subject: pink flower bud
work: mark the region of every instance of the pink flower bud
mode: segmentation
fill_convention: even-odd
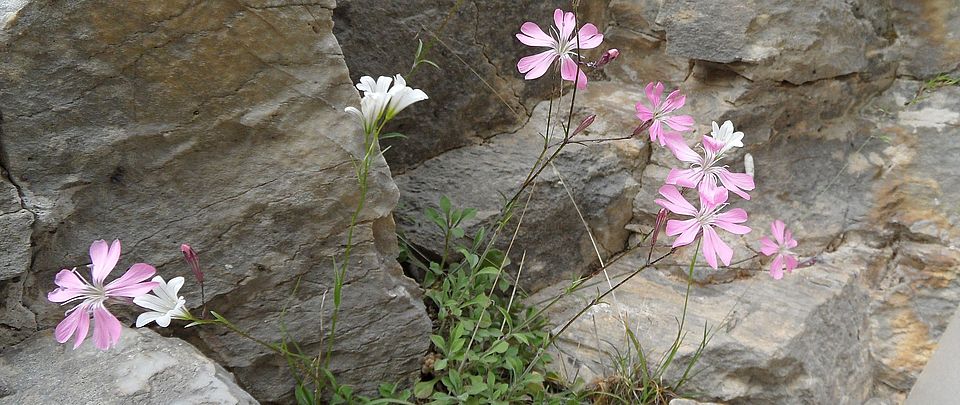
[[[193,273],[198,282],[198,283],[202,284],[204,279],[204,275],[200,268],[198,256],[196,252],[187,244],[181,244],[181,251],[183,254],[186,261],[190,266]]]
[[[607,64],[619,57],[620,53],[618,49],[613,48],[608,50],[596,61],[590,64],[593,68],[597,69],[601,69]]]
[[[591,114],[583,119],[576,129],[570,134],[571,137],[576,135],[584,130],[588,127],[594,122],[596,118],[596,114]]]

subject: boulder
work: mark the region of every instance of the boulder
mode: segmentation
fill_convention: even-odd
[[[57,324],[63,310],[45,299],[56,271],[88,263],[87,250],[91,240],[120,238],[123,243],[122,267],[140,261],[154,264],[165,278],[189,274],[177,247],[188,242],[199,252],[206,276],[206,304],[261,340],[296,342],[306,353],[318,353],[329,342],[333,264],[342,262],[350,214],[360,197],[353,164],[363,154],[360,127],[342,109],[360,104],[332,29],[334,1],[249,0],[236,2],[41,0],[18,2],[19,8],[6,9],[0,44],[0,104],[3,115],[0,156],[12,184],[19,189],[21,207],[35,217],[30,236],[33,260],[17,270],[25,274],[4,285],[3,324],[43,330]],[[416,285],[403,274],[395,259],[397,251],[392,214],[399,194],[384,160],[374,161],[366,204],[355,230],[331,365],[339,381],[369,394],[382,381],[402,381],[417,374],[431,327]],[[284,360],[253,343],[216,327],[177,331],[229,369],[257,399],[267,402],[292,402],[293,379]],[[183,290],[191,308],[201,307],[199,288],[190,282]],[[3,333],[3,345],[15,344],[24,334]],[[17,304],[36,316],[34,327],[29,316]]]
[[[39,333],[34,337],[4,351],[0,358],[0,404],[37,404],[56,403],[117,405],[132,403],[160,404],[158,403],[229,405],[253,405],[259,403],[237,384],[233,375],[188,344],[177,338],[165,338],[147,328],[123,329],[119,343],[108,351],[100,351],[88,343],[74,350],[71,346],[58,344],[50,333]]]

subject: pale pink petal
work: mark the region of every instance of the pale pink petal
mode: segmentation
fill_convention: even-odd
[[[77,326],[75,333],[74,332],[75,338],[73,349],[78,348],[85,340],[87,336],[90,326],[90,315],[88,311],[87,307],[83,307],[76,310],[82,312],[81,319]]]
[[[525,79],[528,80],[539,78],[548,70],[557,57],[555,50],[548,50],[537,54],[524,57],[519,60],[517,66],[520,73],[525,73]]]
[[[573,44],[581,49],[591,49],[595,48],[601,44],[603,40],[603,36],[595,25],[588,23],[583,25],[578,32],[577,39]]]
[[[691,216],[695,216],[697,213],[696,209],[681,195],[675,186],[671,185],[664,185],[659,189],[659,193],[667,200],[657,199],[655,203],[677,214]]]
[[[636,107],[637,112],[636,117],[642,121],[648,121],[652,119],[655,114],[649,109],[641,102],[637,102]]]
[[[700,203],[701,207],[710,210],[724,203],[728,200],[728,193],[725,188],[712,185],[710,181],[702,181],[698,190]]]
[[[744,190],[753,190],[755,187],[753,177],[745,173],[733,173],[725,168],[718,168],[716,175],[724,186],[728,189],[746,200],[750,200],[750,196]]]
[[[679,88],[670,93],[667,97],[662,107],[661,111],[665,113],[674,111],[682,107],[685,103],[685,95],[681,94]]]
[[[783,278],[783,255],[778,255],[770,262],[770,274],[774,279],[779,280]]]
[[[774,237],[779,245],[783,245],[784,241],[785,223],[777,218],[771,225],[771,230]]]
[[[652,109],[657,110],[660,105],[660,99],[662,94],[664,90],[664,85],[660,82],[655,83],[651,82],[645,86],[645,92],[648,99],[652,104]]]
[[[705,150],[714,155],[720,151],[725,145],[721,142],[716,140],[709,136],[704,136],[702,142]]]
[[[728,267],[732,259],[733,252],[731,248],[722,241],[714,230],[709,226],[703,226],[703,232],[704,238],[703,245],[704,249],[703,252],[709,263],[711,254],[707,253],[716,253],[720,258],[720,260]],[[717,268],[715,258],[711,264],[711,266],[716,269]]]
[[[671,236],[675,236],[680,234],[686,231],[691,227],[696,225],[699,223],[693,218],[686,220],[669,220],[666,227],[665,231],[667,235]]]
[[[120,323],[115,316],[102,306],[99,306],[93,310],[94,326],[94,331],[93,336],[95,347],[101,350],[107,350],[118,342],[122,328]]]
[[[675,137],[668,137],[666,144],[667,148],[671,150],[676,158],[684,162],[694,164],[703,163],[703,158],[685,143],[682,137],[679,138]]]
[[[75,308],[59,323],[55,329],[54,334],[56,341],[60,343],[65,343],[77,330],[80,324],[83,322],[89,323],[89,316],[87,313],[85,304],[80,304]],[[78,341],[77,346],[86,336],[82,337],[78,337]]]
[[[59,287],[48,293],[48,300],[59,303],[68,301],[81,295],[87,286],[73,271],[64,269],[57,273],[55,277],[55,282]]]
[[[109,248],[105,253],[106,242],[103,240],[98,240],[93,243],[90,248],[90,254],[93,265],[92,276],[94,284],[102,285],[103,281],[116,265],[119,259],[121,252],[121,245],[119,240],[114,240]]]
[[[785,263],[787,272],[792,272],[798,265],[798,260],[795,256],[789,255],[782,255],[784,258]]]
[[[555,24],[560,34],[560,39],[569,39],[576,26],[576,22],[574,14],[571,12],[566,12],[566,13],[559,9],[556,9],[554,15]]]
[[[663,145],[666,143],[662,141],[663,133],[662,125],[659,119],[654,119],[649,129],[650,138],[651,142],[658,141],[660,138],[660,144]]]
[[[740,208],[735,208],[725,212],[717,215],[715,220],[722,221],[736,224],[746,222],[748,219],[748,215],[744,209]]]
[[[586,87],[587,83],[586,75],[576,62],[568,55],[564,55],[560,57],[561,71],[561,76],[563,80],[572,81],[576,81],[576,85],[578,89],[582,89]]]
[[[149,292],[159,284],[155,282],[143,282],[117,287],[107,290],[107,295],[113,297],[127,297],[136,298]]]
[[[539,46],[543,47],[556,48],[557,46],[556,40],[548,35],[536,24],[532,22],[525,22],[521,27],[521,33],[516,34],[516,37],[524,44],[530,46]]]
[[[112,290],[130,286],[139,283],[152,277],[156,272],[154,267],[145,263],[137,263],[133,265],[120,277],[107,284],[105,288],[109,294]]]
[[[693,242],[702,229],[699,223],[694,218],[686,221],[677,221],[678,222],[691,222],[691,225],[682,232],[675,240],[672,245],[672,247],[678,247],[687,245]],[[681,225],[674,225],[675,230],[683,228]],[[670,222],[676,221],[671,219],[668,223],[668,229]]]
[[[703,173],[696,169],[680,169],[672,168],[666,178],[665,183],[690,188],[696,187],[703,177]]]
[[[677,116],[672,116],[664,117],[663,120],[671,129],[678,131],[686,131],[691,130],[695,122],[691,116],[683,115],[679,115]]]
[[[776,244],[766,236],[762,236],[760,240],[761,246],[761,253],[766,256],[770,256],[776,253],[779,249],[778,245]]]
[[[57,303],[63,303],[80,296],[84,294],[84,290],[57,288],[49,292],[47,297],[49,301]]]

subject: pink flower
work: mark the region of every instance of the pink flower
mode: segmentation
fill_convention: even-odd
[[[670,116],[672,112],[682,107],[685,103],[685,96],[680,93],[679,89],[672,92],[661,102],[661,97],[664,90],[663,84],[659,82],[655,84],[651,82],[646,86],[645,91],[648,100],[651,105],[650,109],[641,102],[636,103],[636,117],[645,122],[652,120],[649,130],[651,142],[659,140],[660,144],[664,145],[665,141],[662,137],[664,133],[663,124],[676,131],[686,131],[691,129],[694,124],[693,117],[686,115]]]
[[[189,264],[194,275],[198,282],[198,283],[202,284],[204,280],[204,275],[201,270],[197,253],[192,249],[190,245],[186,244],[181,244],[181,251],[184,257],[185,261]]]
[[[576,82],[577,88],[582,89],[587,86],[587,77],[578,64],[571,56],[580,56],[575,52],[579,49],[592,49],[600,45],[603,40],[603,36],[593,24],[587,23],[573,36],[576,25],[575,14],[557,9],[554,14],[555,27],[551,27],[551,35],[547,35],[538,25],[532,22],[525,22],[521,27],[521,32],[515,35],[524,45],[539,47],[545,47],[550,49],[537,54],[521,58],[517,65],[519,72],[525,74],[525,79],[530,80],[543,76],[556,60],[560,59],[560,70],[562,79]]]
[[[702,195],[706,190],[716,188],[720,183],[725,188],[748,201],[751,197],[745,192],[754,189],[755,185],[753,177],[745,173],[732,173],[726,167],[719,164],[725,145],[715,141],[709,137],[703,137],[703,155],[698,154],[689,147],[681,137],[665,136],[667,146],[679,160],[691,164],[688,169],[671,169],[664,183],[691,188],[697,187]]]
[[[97,240],[91,245],[89,252],[91,259],[91,275],[92,283],[83,278],[77,270],[61,270],[55,277],[55,283],[59,286],[48,294],[48,300],[64,304],[75,301],[82,301],[78,305],[66,312],[67,316],[55,329],[55,337],[58,342],[64,343],[76,334],[74,348],[78,347],[85,339],[89,328],[90,316],[93,315],[94,327],[93,338],[97,349],[105,350],[117,343],[122,328],[120,322],[104,305],[109,299],[123,297],[134,298],[145,294],[159,284],[155,282],[144,282],[156,272],[154,267],[144,263],[134,264],[120,277],[104,285],[104,280],[117,264],[121,250],[120,241],[115,239],[109,248],[105,240]]]
[[[672,246],[676,247],[688,245],[702,232],[703,238],[701,245],[702,252],[708,264],[714,269],[718,268],[716,256],[719,256],[724,265],[730,265],[733,253],[732,249],[721,240],[713,227],[715,226],[735,234],[741,235],[751,232],[750,228],[739,224],[747,221],[747,214],[742,208],[736,208],[726,212],[719,212],[725,207],[728,196],[727,190],[723,188],[717,188],[699,194],[700,210],[695,209],[680,193],[674,185],[663,185],[658,192],[667,199],[658,199],[654,202],[676,214],[694,217],[686,220],[669,220],[666,225],[666,234],[672,236],[678,236]]]
[[[792,233],[786,229],[784,222],[780,220],[775,220],[771,225],[771,230],[776,242],[776,244],[765,235],[760,239],[761,245],[761,253],[767,256],[771,256],[776,255],[770,264],[770,275],[777,280],[782,279],[784,266],[787,272],[792,272],[798,265],[798,260],[795,254],[789,250],[797,246],[797,241],[792,237]]]

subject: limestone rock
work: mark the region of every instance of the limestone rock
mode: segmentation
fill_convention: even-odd
[[[406,139],[385,140],[391,147],[388,158],[395,173],[402,172],[446,151],[478,143],[499,133],[516,131],[525,123],[537,103],[551,95],[551,84],[544,80],[525,81],[515,68],[520,57],[540,52],[520,43],[514,36],[523,22],[533,20],[546,30],[552,23],[553,10],[560,8],[570,11],[570,2],[554,0],[533,2],[507,0],[464,2],[457,8],[458,1],[411,0],[400,2],[385,2],[381,0],[341,0],[335,12],[335,32],[342,46],[352,77],[407,74],[413,61],[418,38],[426,44],[440,38],[424,57],[440,65],[439,70],[424,63],[407,81],[429,94],[431,100],[395,120],[395,130],[406,135]],[[580,20],[596,22],[603,10],[601,2],[584,2],[579,12]],[[602,49],[584,54],[598,57]]]
[[[44,300],[58,269],[86,264],[88,245],[97,238],[123,240],[122,267],[142,260],[154,264],[162,276],[190,275],[178,252],[179,243],[189,242],[200,254],[207,277],[206,304],[261,339],[278,340],[284,328],[288,339],[309,353],[319,353],[329,328],[333,261],[341,262],[351,212],[359,197],[352,162],[363,154],[360,128],[342,109],[360,103],[332,30],[333,0],[309,3],[285,0],[224,2],[156,1],[29,1],[9,16],[0,41],[0,102],[4,117],[0,142],[5,170],[21,189],[23,207],[34,214],[32,267],[20,284],[5,285],[7,299],[36,313],[37,328],[53,327],[62,316],[62,309]],[[369,394],[380,381],[401,381],[417,373],[431,327],[415,284],[403,275],[397,261],[392,212],[399,194],[382,159],[374,163],[366,207],[359,217],[331,366],[341,381]],[[178,331],[237,375],[241,383],[260,401],[292,401],[293,382],[284,360],[258,346],[214,327]],[[198,287],[189,283],[183,290],[192,307],[200,307]]]
[[[895,28],[902,58],[901,72],[904,74],[924,79],[939,73],[955,71],[960,68],[960,4],[951,0],[899,0],[891,2],[893,9],[893,24]]]
[[[562,280],[569,280],[598,265],[599,260],[591,239],[577,213],[577,208],[582,212],[596,240],[597,248],[604,259],[624,249],[629,233],[624,227],[631,220],[630,207],[638,187],[636,170],[645,164],[645,142],[626,140],[600,145],[589,141],[608,134],[629,135],[631,127],[614,120],[609,122],[596,121],[585,134],[577,135],[584,144],[571,144],[558,157],[553,167],[548,166],[532,188],[533,196],[523,216],[523,224],[511,253],[514,263],[527,251],[520,282],[525,288],[538,289]],[[489,143],[462,148],[446,153],[396,177],[404,203],[398,211],[401,229],[411,242],[435,252],[443,251],[443,236],[432,222],[410,220],[422,217],[425,209],[436,206],[441,196],[448,195],[456,206],[478,208],[478,218],[467,224],[467,234],[472,235],[483,225],[490,231],[504,202],[514,195],[542,149],[549,103],[545,102],[537,106],[530,121],[519,131],[496,136]],[[603,83],[595,83],[584,96],[593,113],[623,114],[631,108],[628,94]],[[506,249],[528,194],[522,194],[512,220],[499,240],[501,249]],[[554,117],[551,143],[555,144],[563,132]],[[585,114],[581,110],[574,120],[574,127]],[[611,100],[603,104],[589,102],[601,98]],[[576,202],[575,206],[564,187],[568,188]],[[568,103],[566,96],[558,105]]]
[[[42,333],[7,350],[0,357],[0,404],[44,404],[48,403],[99,404],[105,405],[135,403],[153,404],[166,403],[191,404],[253,405],[259,403],[239,386],[232,375],[188,344],[176,338],[164,338],[147,328],[129,329],[125,328],[117,345],[107,351],[100,351],[88,342],[74,351],[71,345],[58,344],[50,333]]]

